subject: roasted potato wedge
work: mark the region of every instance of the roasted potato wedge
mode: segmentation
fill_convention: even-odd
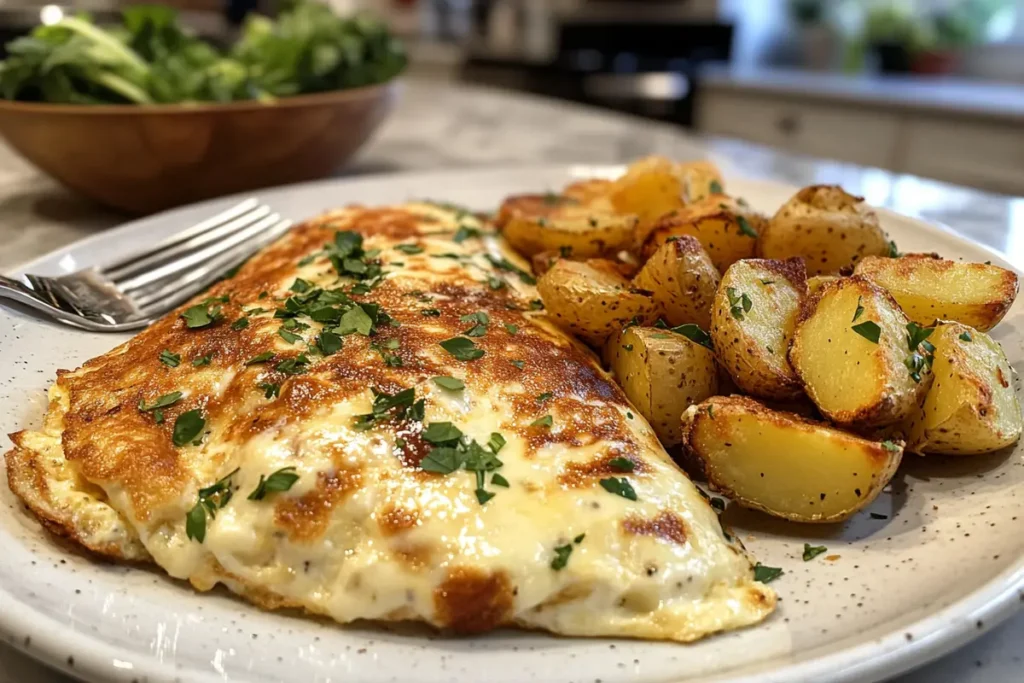
[[[828,283],[840,279],[840,276],[822,275],[810,277],[807,280],[807,292],[808,296],[816,294]]]
[[[723,272],[737,260],[754,257],[757,238],[765,223],[765,218],[729,196],[711,195],[675,212],[662,216],[646,236],[638,234],[644,258],[650,258],[669,238],[689,235],[697,238],[708,253],[719,272]]]
[[[754,400],[745,397],[733,396],[712,398],[687,410],[682,419],[682,441],[688,453],[701,462],[708,481],[713,487],[741,505],[792,521],[825,523],[845,520],[872,502],[895,474],[903,453],[901,442],[874,442],[790,413],[772,411]]]
[[[698,202],[713,194],[722,194],[724,190],[724,181],[720,169],[711,161],[698,161],[679,164],[679,171],[684,181],[684,197],[687,203]]]
[[[637,220],[635,215],[616,212],[607,198],[600,196],[584,201],[564,195],[520,195],[507,198],[499,210],[496,224],[509,244],[524,256],[531,257],[539,252],[569,250],[575,258],[585,258],[616,253],[631,246]]]
[[[585,203],[598,198],[607,197],[610,193],[614,185],[613,181],[605,179],[585,179],[570,184],[565,187],[562,192],[563,196],[574,199],[580,202]]]
[[[716,363],[711,350],[678,334],[659,328],[631,326],[610,337],[605,347],[605,356],[616,379],[634,406],[648,421],[664,445],[673,446],[680,443],[680,417],[687,408],[714,395],[718,388]]]
[[[685,186],[685,179],[678,164],[666,158],[651,156],[630,164],[625,174],[615,181],[609,195],[613,208],[619,212],[636,215],[638,219],[636,230],[639,239],[646,235],[658,219],[663,215],[682,208],[686,202],[684,194]]]
[[[920,344],[910,347],[910,322],[896,302],[886,291],[863,277],[853,276],[828,283],[802,307],[789,353],[789,359],[806,392],[825,417],[837,423],[869,427],[896,423],[908,417],[923,398],[932,380],[932,374],[924,361],[926,350]]]
[[[538,280],[537,288],[548,314],[555,323],[594,345],[600,345],[608,336],[624,327],[634,319],[642,323],[652,320],[656,315],[657,307],[650,292],[633,288],[627,280],[617,274],[577,261],[559,260]]]
[[[909,318],[920,325],[932,325],[936,319],[957,321],[982,331],[989,331],[1000,321],[1013,304],[1018,290],[1018,277],[1014,272],[991,264],[961,262],[942,259],[929,254],[909,254],[898,258],[867,257],[857,264],[855,273],[869,279],[885,289],[895,298]]]
[[[969,455],[994,451],[1014,443],[1020,438],[1022,430],[1021,410],[1013,385],[1011,368],[1000,346],[986,334],[957,322],[941,322],[927,339],[935,348],[933,366],[934,380],[921,409],[912,417],[906,430],[908,437],[907,449],[914,452]]]
[[[628,278],[635,276],[638,270],[636,264],[619,260],[594,258],[590,259],[573,259],[567,253],[564,255],[558,252],[542,252],[531,257],[531,263],[534,275],[539,277],[549,270],[560,259],[579,260],[590,265],[595,268]]]
[[[764,258],[783,259],[794,257],[803,257],[809,275],[834,274],[868,256],[882,256],[889,253],[889,243],[875,212],[863,202],[863,198],[848,194],[839,187],[819,185],[803,188],[779,210],[763,230],[758,245],[758,254]]]
[[[651,291],[666,321],[673,326],[688,323],[694,323],[707,330],[710,324],[712,303],[721,277],[696,237],[685,235],[664,243],[646,262],[632,282],[635,287]]]
[[[714,301],[710,333],[718,359],[744,393],[775,400],[790,400],[803,396],[802,384],[790,364],[787,355],[806,287],[805,269],[801,259],[782,261],[758,259],[745,259],[735,262],[724,274]]]

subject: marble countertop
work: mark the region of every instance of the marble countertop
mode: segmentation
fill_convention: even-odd
[[[701,86],[710,89],[729,89],[847,103],[982,118],[1020,124],[1024,119],[1024,86],[949,77],[854,75],[791,69],[710,65],[701,70]]]
[[[792,156],[736,141],[695,138],[677,128],[560,102],[439,82],[415,81],[407,83],[400,108],[345,174],[482,165],[554,163],[621,163],[652,152],[680,159],[715,158],[729,173],[781,180],[796,185],[832,182],[865,196],[870,203],[950,226],[969,238],[1005,253],[1019,267],[1024,267],[1024,199],[1008,198],[879,170]],[[69,193],[40,174],[0,142],[0,272],[77,239],[81,239],[126,220]],[[1020,645],[1024,640],[1024,615],[1020,615],[972,644],[917,671],[894,679],[900,683],[1007,683],[1019,681],[1022,662]],[[67,683],[71,680],[0,644],[0,683]]]

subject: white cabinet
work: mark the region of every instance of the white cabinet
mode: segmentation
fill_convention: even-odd
[[[1009,194],[1024,195],[1024,110],[1019,124],[1011,118],[995,118],[967,110],[925,110],[873,101],[830,100],[827,93],[810,95],[793,92],[771,93],[764,88],[718,87],[702,85],[696,100],[696,126],[702,133],[743,139],[801,154],[883,168]]]

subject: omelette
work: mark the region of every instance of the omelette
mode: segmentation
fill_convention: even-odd
[[[59,371],[42,429],[16,433],[6,463],[10,488],[49,530],[109,559],[154,564],[202,592],[221,585],[263,608],[296,608],[337,620],[415,620],[455,633],[472,634],[510,625],[565,634],[687,641],[761,621],[775,608],[774,591],[755,580],[751,562],[736,539],[722,529],[715,510],[662,448],[651,428],[587,350],[548,321],[525,263],[470,212],[425,202],[386,208],[348,207],[302,224],[249,260],[238,272],[113,350],[72,371]]]

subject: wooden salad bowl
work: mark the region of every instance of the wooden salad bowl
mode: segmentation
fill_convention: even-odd
[[[396,81],[366,87],[284,98],[268,104],[251,101],[220,104],[118,105],[57,105],[0,100],[0,134],[16,151],[62,184],[104,205],[135,214],[145,214],[217,196],[324,177],[337,170],[359,150],[389,113],[397,94]]]

